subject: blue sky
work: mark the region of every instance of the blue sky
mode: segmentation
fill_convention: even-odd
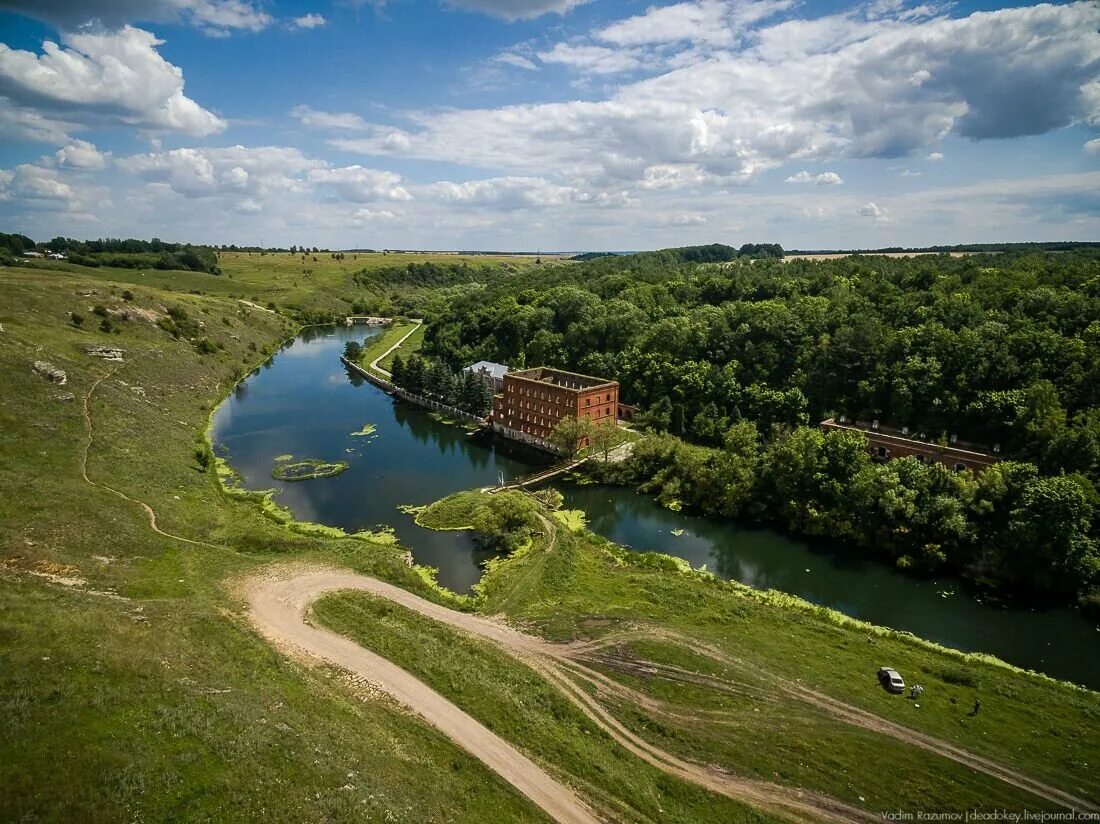
[[[919,4],[885,0],[856,4],[786,0],[690,0],[673,4],[616,0],[406,0],[306,3],[223,0],[0,0],[0,229],[47,237],[135,236],[217,243],[447,249],[635,249],[708,242],[779,242],[789,248],[844,248],[1011,240],[1100,239],[1100,4],[1092,2],[1006,7],[989,3]]]

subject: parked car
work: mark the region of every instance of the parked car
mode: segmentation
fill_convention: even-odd
[[[892,668],[886,667],[882,667],[877,671],[878,678],[883,688],[890,692],[899,694],[904,693],[905,687],[904,681],[898,672]]]

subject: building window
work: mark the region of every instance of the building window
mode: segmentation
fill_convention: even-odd
[[[587,407],[591,405],[591,398],[585,398],[585,406]]]
[[[959,472],[963,471],[967,468],[965,464],[959,462],[954,464],[954,471]]]

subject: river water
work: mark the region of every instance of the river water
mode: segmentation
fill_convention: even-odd
[[[426,411],[395,400],[347,370],[338,359],[347,341],[374,337],[380,330],[315,327],[308,329],[238,387],[214,415],[215,448],[240,472],[248,489],[280,489],[277,499],[299,519],[355,530],[391,526],[419,563],[438,568],[442,585],[464,593],[480,579],[485,554],[468,533],[425,531],[396,509],[403,504],[427,504],[455,491],[494,484],[500,475],[512,479],[548,462],[541,454],[482,433],[473,435],[434,420]],[[988,652],[1017,665],[1100,689],[1100,630],[1071,608],[1037,610],[1001,607],[977,602],[952,579],[925,580],[907,576],[875,560],[837,545],[813,544],[767,529],[745,527],[734,522],[668,511],[647,498],[618,487],[559,485],[569,507],[586,510],[591,530],[637,550],[667,552],[707,568],[724,578],[788,592],[860,619],[901,629],[961,650]],[[333,478],[284,483],[270,477],[276,456],[348,461],[350,469]],[[377,427],[372,437],[352,436],[367,423]]]

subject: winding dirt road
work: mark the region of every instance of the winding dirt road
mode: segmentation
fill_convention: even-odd
[[[337,590],[358,590],[386,599],[467,634],[495,643],[551,682],[592,721],[633,755],[670,775],[794,821],[872,821],[878,818],[869,812],[821,794],[739,777],[681,759],[647,742],[622,725],[612,714],[575,682],[577,678],[596,684],[606,678],[570,657],[573,646],[552,644],[518,631],[492,619],[451,610],[392,585],[367,576],[333,569],[300,567],[270,570],[245,582],[244,591],[253,625],[270,641],[287,652],[325,660],[377,684],[400,703],[413,710],[508,781],[558,822],[593,822],[598,820],[575,794],[458,707],[394,664],[344,637],[308,623],[309,606],[322,595]]]
[[[395,700],[418,714],[491,769],[561,824],[596,824],[601,820],[571,791],[507,742],[422,682],[384,658],[335,633],[306,623],[306,614],[312,602],[329,591],[354,589],[380,596],[455,627],[496,641],[507,647],[528,650],[540,642],[504,626],[438,606],[401,589],[369,577],[324,569],[308,571],[285,579],[253,579],[247,591],[251,619],[259,631],[277,646],[323,659],[376,683]]]

